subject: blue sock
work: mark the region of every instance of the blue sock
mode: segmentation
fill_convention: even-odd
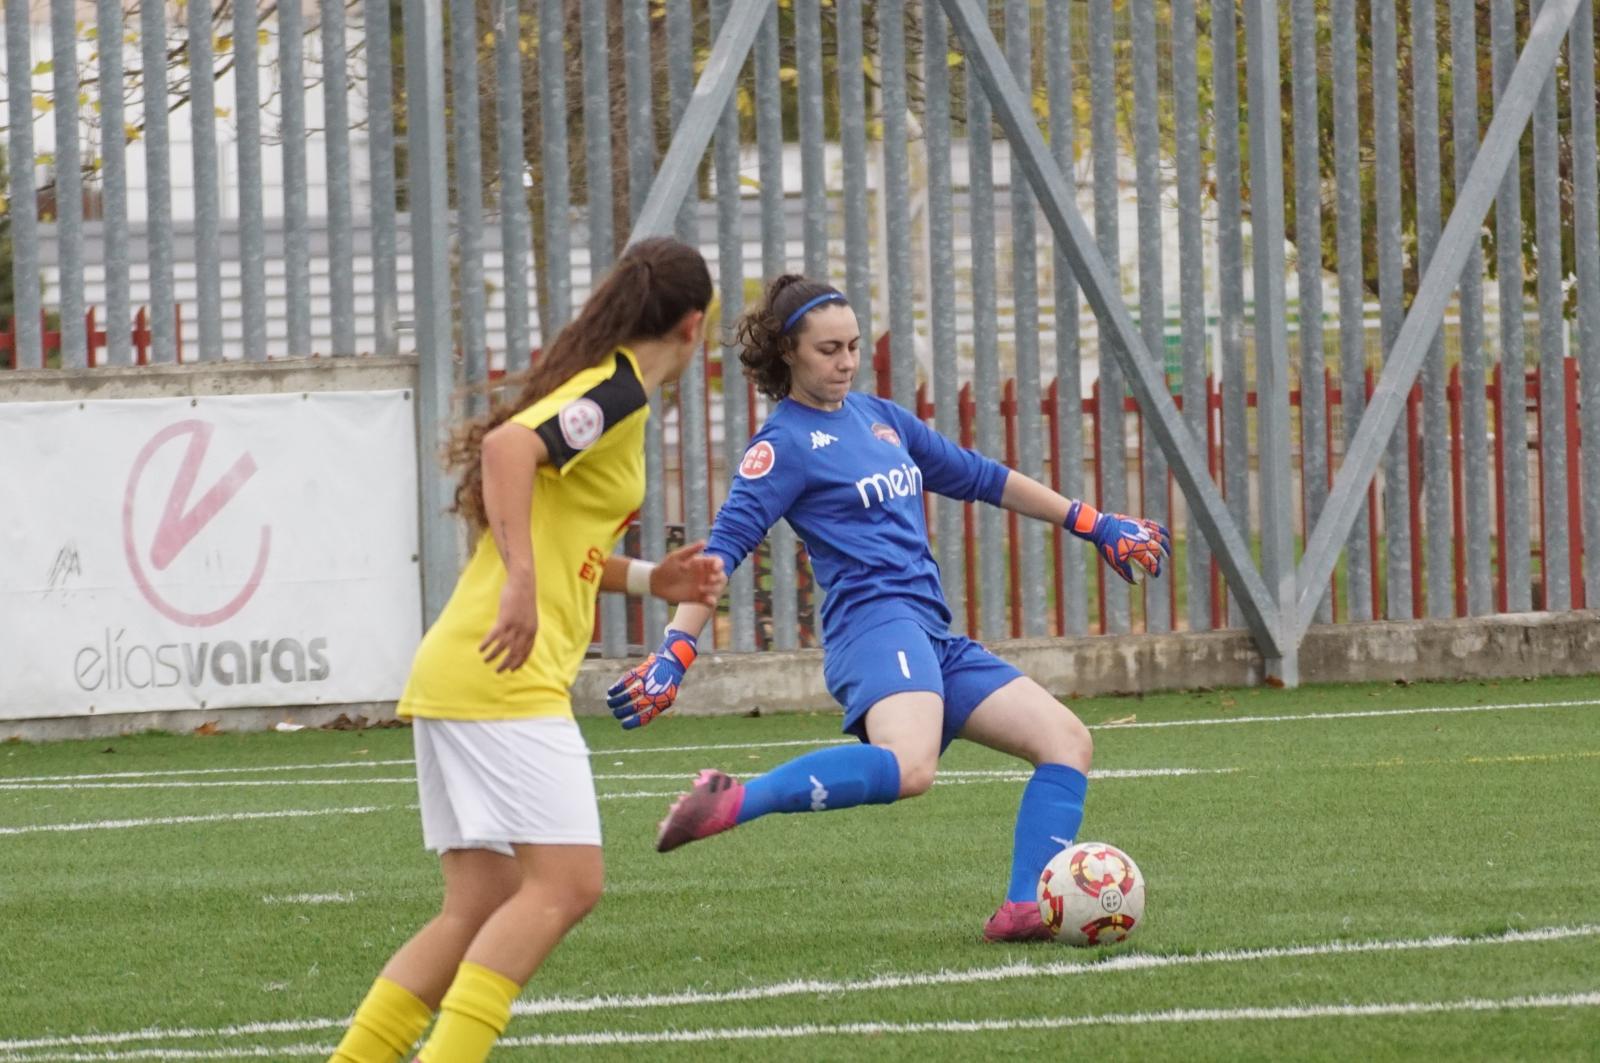
[[[892,751],[879,747],[861,744],[823,749],[799,757],[747,782],[737,822],[742,823],[775,812],[797,812],[842,809],[864,804],[888,804],[899,797],[900,777],[898,761]]]
[[[1040,764],[1024,789],[1016,821],[1011,879],[1006,896],[1008,902],[1035,901],[1038,881],[1050,859],[1074,840],[1081,824],[1088,780],[1082,772],[1061,764]]]

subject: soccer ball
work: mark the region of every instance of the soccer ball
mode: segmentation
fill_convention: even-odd
[[[1134,861],[1119,848],[1100,842],[1079,842],[1057,853],[1043,871],[1036,891],[1042,919],[1056,940],[1076,946],[1114,945],[1126,939],[1143,921],[1146,882]]]

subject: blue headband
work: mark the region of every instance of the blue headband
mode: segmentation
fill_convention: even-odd
[[[836,291],[830,291],[815,297],[803,304],[788,317],[781,330],[782,334],[787,334],[806,313],[820,305],[831,302],[846,303],[845,296]]]

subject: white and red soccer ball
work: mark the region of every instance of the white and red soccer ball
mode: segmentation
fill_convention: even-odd
[[[1113,846],[1096,842],[1079,842],[1059,852],[1043,870],[1036,893],[1042,919],[1056,940],[1075,946],[1113,945],[1124,940],[1142,923],[1145,903],[1145,878],[1128,854]]]

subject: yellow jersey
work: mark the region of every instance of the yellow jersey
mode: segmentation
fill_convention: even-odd
[[[649,411],[636,356],[620,348],[612,359],[578,373],[510,420],[538,432],[550,455],[537,469],[530,524],[539,623],[531,654],[520,668],[504,673],[484,661],[479,646],[496,621],[507,571],[492,535],[483,532],[444,609],[422,639],[398,708],[399,715],[472,720],[571,715],[570,689],[592,637],[597,595],[604,564],[645,495],[643,434]]]

